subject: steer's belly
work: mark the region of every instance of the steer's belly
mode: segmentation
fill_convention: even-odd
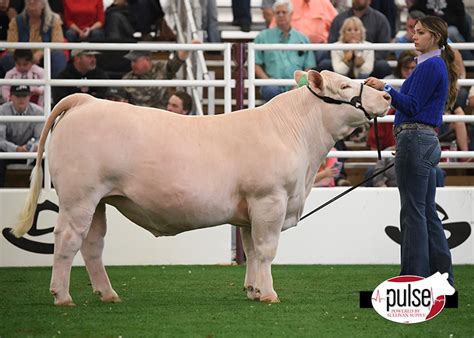
[[[202,203],[196,202],[188,204],[173,205],[169,203],[164,205],[144,203],[138,203],[126,197],[118,196],[111,196],[102,201],[113,206],[121,213],[131,221],[149,231],[156,236],[172,236],[186,231],[214,226],[228,223],[235,211],[229,206],[223,208],[223,203],[212,205],[202,205]]]

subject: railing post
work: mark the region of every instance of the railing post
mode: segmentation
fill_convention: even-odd
[[[246,60],[246,49],[247,45],[244,43],[234,43],[233,46],[233,51],[234,59],[236,64],[235,68],[233,72],[233,78],[236,80],[235,87],[236,109],[239,110],[244,108],[244,100],[245,90],[244,81],[247,77],[247,73],[244,65]],[[241,237],[239,229],[236,227],[234,227],[236,243],[236,260],[237,264],[243,264],[245,260]]]

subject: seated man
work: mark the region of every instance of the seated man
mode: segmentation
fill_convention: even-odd
[[[101,69],[97,67],[96,55],[101,53],[100,52],[89,50],[76,50],[71,51],[71,58],[66,67],[58,76],[59,79],[108,79],[107,74]],[[54,103],[58,103],[63,98],[74,93],[85,93],[103,99],[106,87],[76,86],[78,87],[53,87],[52,91]]]
[[[173,79],[180,68],[184,63],[190,51],[178,51],[172,59],[165,61],[152,61],[152,52],[137,50],[128,52],[124,57],[130,60],[132,70],[123,76],[123,79],[130,80],[152,80]],[[169,91],[167,87],[125,87],[126,90],[134,104],[141,106],[153,107],[155,108],[166,109],[169,95]]]
[[[39,138],[43,127],[43,123],[33,122],[8,122],[4,123],[0,123],[0,152],[19,152],[36,151]],[[10,101],[5,103],[0,106],[0,115],[5,116],[14,115],[12,116],[23,115],[27,115],[31,116],[44,114],[42,108],[37,105],[29,102],[31,94],[29,86],[21,85],[19,86],[11,86]],[[0,187],[3,187],[5,183],[5,175],[7,163],[26,163],[26,160],[10,160],[0,159]]]
[[[316,65],[313,51],[284,51],[273,50],[269,51],[256,51],[255,56],[255,74],[258,79],[292,79],[295,70],[305,70],[316,67]],[[270,44],[279,43],[291,44],[304,43],[309,43],[309,39],[303,34],[291,28],[292,5],[290,0],[278,0],[273,4],[273,9],[277,26],[274,28],[266,29],[259,33],[255,39],[255,43],[266,43]],[[289,87],[277,86],[263,86],[260,91],[263,100],[268,101],[275,96],[290,89]]]
[[[195,115],[192,111],[193,103],[192,97],[187,93],[183,91],[178,91],[169,97],[167,107],[166,109],[171,112],[184,115]]]

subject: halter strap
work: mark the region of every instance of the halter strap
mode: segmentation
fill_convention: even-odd
[[[362,111],[368,120],[372,120],[370,119],[374,118],[370,116],[362,105],[362,99],[363,83],[361,83],[360,92],[358,96],[355,96],[349,101],[340,100],[332,98],[327,96],[323,96],[318,94],[308,85],[307,86],[311,93],[322,100],[323,101],[330,104],[347,104],[352,106]]]

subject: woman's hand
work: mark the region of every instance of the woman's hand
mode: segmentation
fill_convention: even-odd
[[[347,65],[350,67],[352,63],[354,55],[352,51],[348,50],[347,49],[344,53],[342,61]]]
[[[364,64],[365,60],[360,56],[356,56],[354,59],[354,64],[356,67],[360,67]]]
[[[384,82],[374,77],[368,77],[364,82],[364,84],[369,86],[375,89],[379,90],[383,90],[383,88],[385,84]]]

